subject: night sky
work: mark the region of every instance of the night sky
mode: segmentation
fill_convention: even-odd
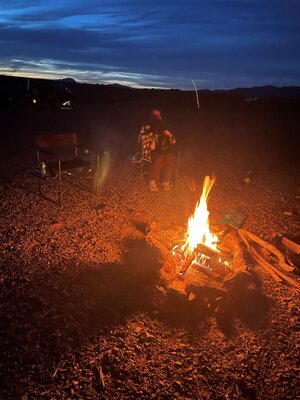
[[[23,0],[0,0],[0,74],[51,78],[52,79],[70,77],[80,82],[101,83],[116,83],[138,87],[155,87],[192,89],[192,79],[196,82],[198,88],[220,89],[269,85],[283,86],[300,85],[300,0],[240,0],[234,1],[218,0]]]

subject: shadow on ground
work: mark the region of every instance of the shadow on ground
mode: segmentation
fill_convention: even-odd
[[[196,302],[180,299],[175,307],[168,309],[164,307],[160,308],[155,295],[161,266],[159,251],[142,241],[133,241],[130,245],[123,264],[106,264],[89,266],[82,274],[64,276],[60,274],[57,266],[57,274],[52,273],[48,276],[40,276],[35,280],[14,283],[7,291],[7,296],[1,308],[2,320],[2,333],[6,336],[4,342],[14,340],[26,341],[27,336],[31,341],[32,335],[38,334],[40,338],[50,336],[56,332],[60,332],[61,337],[67,336],[77,337],[95,334],[98,330],[109,329],[110,325],[121,324],[130,314],[140,311],[158,311],[159,318],[172,325],[194,328],[210,317],[216,317],[219,327],[225,334],[232,335],[234,331],[234,319],[238,318],[246,325],[252,329],[257,329],[265,322],[269,312],[270,304],[267,298],[261,291],[260,286],[242,288],[229,300],[206,303],[210,306],[206,309]],[[22,328],[23,337],[19,337],[18,330]]]
[[[17,393],[20,388],[11,386],[11,382],[22,381],[30,369],[33,382],[43,380],[45,385],[50,384],[62,360],[70,360],[83,357],[87,348],[91,349],[100,339],[109,342],[111,330],[126,323],[126,319],[135,313],[157,312],[154,296],[161,266],[159,252],[142,241],[133,241],[126,256],[123,264],[113,264],[93,265],[81,274],[65,276],[59,272],[59,266],[47,276],[42,274],[30,280],[13,281],[6,285],[6,296],[0,308],[2,338],[0,346],[2,357],[2,374],[0,371],[0,390],[4,393]],[[176,311],[154,314],[165,323],[194,330],[200,326],[209,328],[206,318],[215,316],[221,329],[227,334],[232,334],[234,316],[240,318],[245,324],[254,329],[258,327],[258,323],[265,319],[269,305],[264,295],[257,289],[247,289],[236,300],[223,316],[223,320],[211,310],[200,315],[193,304],[181,304]],[[126,335],[122,329],[122,342],[126,349]],[[41,368],[40,372],[33,372],[32,368]]]

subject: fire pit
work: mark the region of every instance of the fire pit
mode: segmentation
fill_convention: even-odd
[[[158,303],[164,308],[178,313],[178,307],[182,308],[182,304],[186,304],[190,311],[192,304],[203,315],[206,310],[212,313],[224,315],[224,309],[232,308],[232,303],[238,303],[247,291],[252,290],[254,294],[258,289],[258,278],[255,266],[260,266],[277,282],[284,282],[295,288],[299,288],[298,282],[288,275],[295,268],[286,263],[284,255],[275,247],[253,234],[243,229],[234,229],[227,226],[215,226],[211,227],[209,221],[208,198],[216,178],[206,176],[204,180],[202,195],[195,208],[194,214],[189,218],[186,231],[166,245],[160,237],[159,228],[154,226],[148,236],[150,242],[161,250],[163,265],[160,272],[161,286],[157,286],[158,296]],[[177,229],[182,232],[181,228]]]

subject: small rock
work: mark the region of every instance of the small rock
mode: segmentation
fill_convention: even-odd
[[[183,387],[181,381],[177,380],[175,383],[178,388],[182,389]]]
[[[252,183],[251,182],[251,178],[247,176],[247,178],[246,176],[243,180],[243,183],[248,184]]]
[[[56,222],[57,223],[53,223],[49,226],[48,230],[50,233],[54,233],[54,232],[59,230],[64,226],[60,223]]]
[[[100,211],[104,209],[106,206],[104,203],[99,203],[95,208],[96,211]]]
[[[246,357],[243,353],[239,353],[241,354],[238,354],[236,358],[238,362],[245,360],[246,358]]]
[[[184,364],[182,362],[178,361],[177,361],[173,364],[177,366],[181,366]]]

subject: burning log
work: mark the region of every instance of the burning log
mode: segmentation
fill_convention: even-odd
[[[201,243],[202,244],[198,244],[195,250],[195,252],[206,255],[208,257],[209,257],[208,263],[214,272],[215,272],[223,277],[227,275],[229,272],[228,268],[221,262],[219,261],[220,257],[224,257],[225,258],[221,252],[215,249],[213,249]]]
[[[184,275],[185,274],[195,258],[195,252],[188,254],[185,260],[180,269],[179,273],[180,275]]]
[[[222,263],[218,260],[219,256],[214,255],[213,257],[209,257],[206,263],[210,266],[200,264],[194,260],[197,258],[195,251],[187,256],[185,260],[180,269],[179,274],[180,276],[184,276],[187,272],[190,267],[196,268],[200,272],[205,274],[214,279],[218,279],[221,277],[225,277],[229,273],[229,269]]]
[[[210,269],[205,266],[194,264],[193,267],[197,269],[197,271],[213,279],[214,280],[220,280],[220,274],[217,273],[211,269]]]
[[[227,267],[221,262],[216,258],[218,257],[212,257],[211,259],[210,257],[209,263],[214,272],[215,272],[221,276],[224,277],[229,274],[230,271],[228,267]]]
[[[214,257],[212,256],[220,255],[220,251],[219,253],[218,250],[214,249],[211,248],[202,243],[199,243],[194,251],[203,254],[204,254],[209,257]]]
[[[231,250],[222,244],[219,244],[218,242],[218,247],[217,245],[219,252],[220,250],[221,256],[222,254],[225,258],[225,255],[229,255],[231,254]]]

